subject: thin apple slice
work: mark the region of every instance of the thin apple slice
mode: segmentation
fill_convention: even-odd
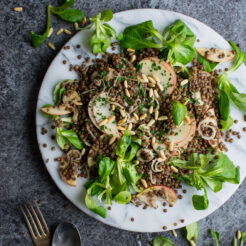
[[[231,60],[235,57],[235,52],[230,50],[221,49],[211,48],[198,48],[197,46],[196,50],[200,55],[213,62],[217,62],[222,63],[227,62]]]
[[[67,158],[66,154],[63,154],[62,158],[59,165],[59,172],[60,176],[64,182],[71,186],[76,186],[77,182],[78,174],[78,166],[75,162],[71,163],[67,160]]]
[[[101,126],[100,126],[100,122],[101,122],[106,119],[107,119],[114,114],[113,113],[110,106],[110,103],[108,95],[106,92],[101,92],[94,101],[93,104],[92,108],[93,114],[97,124],[99,125],[101,131],[108,135],[113,135],[117,137],[119,137],[119,134],[116,123],[114,122],[106,123]]]
[[[173,130],[174,134],[170,135],[172,134],[167,135],[167,141],[168,143],[173,142],[175,144],[177,144],[185,140],[189,135],[191,128],[191,118],[187,115],[185,119],[179,127],[177,127]]]
[[[177,200],[177,196],[175,192],[175,191],[168,187],[161,185],[154,185],[156,186],[151,186],[145,189],[141,192],[137,194],[137,198],[146,204],[156,209],[158,208],[158,205],[156,204],[157,200],[160,200],[161,202],[166,201],[173,205],[174,204],[175,204]]]
[[[72,111],[72,109],[70,110],[67,109],[67,106],[63,105],[59,105],[61,106],[56,106],[44,107],[40,109],[43,112],[49,115],[53,115],[55,116],[62,115],[66,115],[71,113]]]
[[[88,114],[90,118],[90,119],[94,125],[94,126],[100,130],[101,130],[95,119],[93,112],[93,104],[96,99],[98,95],[95,95],[90,101],[88,105]]]
[[[141,60],[139,64],[141,68],[141,72],[147,76],[156,75],[154,76],[158,77],[163,88],[163,93],[167,94],[171,94],[175,88],[176,86],[176,77],[175,73],[168,63],[164,62],[165,61],[160,62],[160,59],[159,59],[155,57],[149,57],[142,60]]]
[[[178,143],[174,144],[175,149],[176,148],[180,148],[188,146],[189,142],[191,142],[194,137],[196,133],[196,120],[193,115],[190,115],[190,120],[191,120],[190,122],[191,126],[189,134],[184,140]]]

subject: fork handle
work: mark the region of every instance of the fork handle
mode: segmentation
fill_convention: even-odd
[[[45,239],[47,240],[43,240],[35,243],[36,245],[37,246],[51,246],[51,242],[50,239]]]

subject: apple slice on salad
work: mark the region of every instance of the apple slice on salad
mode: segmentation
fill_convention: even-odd
[[[175,88],[176,86],[176,76],[174,71],[172,67],[167,63],[155,57],[148,57],[140,61],[139,65],[141,68],[140,70],[142,74],[144,74],[147,76],[155,76],[161,81],[159,81],[163,88],[163,93],[167,94],[171,94]]]
[[[174,204],[175,204],[177,200],[177,196],[174,190],[168,187],[161,185],[154,185],[156,186],[151,186],[145,189],[141,192],[137,194],[137,198],[146,204],[156,209],[158,208],[158,205],[156,203],[159,199],[161,202],[166,201],[173,205]]]
[[[185,140],[189,135],[191,128],[191,117],[187,115],[183,121],[180,126],[178,126],[174,129],[172,134],[167,135],[167,143],[174,142],[172,143],[177,144]]]
[[[100,130],[104,133],[108,135],[112,135],[118,137],[119,137],[119,134],[116,123],[114,121],[112,122],[105,122],[104,124],[100,125],[101,122],[113,115],[113,113],[110,106],[110,101],[107,92],[103,92],[99,94],[92,98],[88,106],[88,113],[91,120],[94,125]]]
[[[227,62],[231,60],[235,57],[235,52],[230,50],[221,49],[211,48],[198,48],[197,46],[196,50],[200,55],[204,57],[208,60],[213,62],[217,62],[222,63]]]
[[[62,105],[58,106],[56,106],[42,107],[40,110],[44,113],[45,113],[49,115],[59,116],[60,115],[66,115],[71,113],[72,111],[73,110],[68,110],[67,107],[68,106]]]

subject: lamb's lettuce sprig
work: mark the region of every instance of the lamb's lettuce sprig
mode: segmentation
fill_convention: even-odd
[[[98,178],[91,182],[92,181],[87,182],[85,186],[87,190],[85,201],[87,207],[94,212],[105,218],[107,213],[105,208],[98,203],[93,197],[93,196],[97,195],[97,198],[100,203],[102,203],[104,199],[106,204],[112,204],[113,200],[121,204],[129,203],[131,199],[131,194],[129,186],[132,186],[135,190],[140,191],[137,187],[137,183],[141,176],[137,171],[135,166],[132,162],[136,156],[136,154],[140,146],[139,143],[139,139],[135,140],[133,137],[132,138],[127,130],[123,137],[119,141],[116,147],[116,161],[111,160],[109,157],[105,157],[100,160],[98,164]]]
[[[185,182],[199,190],[204,189],[204,195],[194,195],[192,198],[194,208],[198,210],[203,210],[207,208],[209,204],[206,187],[207,185],[212,191],[216,192],[220,191],[224,182],[227,182],[235,184],[239,184],[240,180],[240,176],[239,169],[234,166],[233,163],[225,154],[221,153],[211,154],[212,153],[198,155],[197,153],[193,153],[190,157],[189,161],[178,159],[174,159],[168,163],[183,169],[191,170],[192,172],[188,174],[182,176],[181,180]]]

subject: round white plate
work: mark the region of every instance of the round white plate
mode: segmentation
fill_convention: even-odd
[[[193,194],[198,193],[193,187],[182,186],[188,191],[186,195],[179,191],[183,195],[183,199],[177,201],[174,207],[167,207],[168,212],[164,214],[162,205],[158,209],[148,208],[145,210],[140,207],[138,208],[131,204],[125,205],[113,204],[112,208],[108,213],[108,217],[104,219],[87,209],[84,203],[85,191],[83,185],[86,180],[80,177],[76,187],[71,187],[63,182],[60,178],[58,172],[58,162],[54,162],[54,158],[61,156],[61,152],[58,147],[55,141],[51,139],[51,135],[55,133],[51,128],[51,122],[47,118],[43,117],[39,110],[44,104],[53,103],[52,98],[52,92],[55,85],[60,81],[68,78],[72,79],[77,78],[76,72],[69,72],[69,64],[81,64],[82,60],[78,60],[76,56],[80,55],[84,58],[89,57],[94,57],[88,44],[88,38],[91,33],[91,30],[84,30],[79,32],[67,43],[71,48],[67,50],[62,49],[55,58],[51,64],[44,78],[40,91],[38,99],[36,115],[37,135],[39,145],[43,160],[53,180],[59,188],[70,201],[85,213],[109,225],[126,230],[142,232],[157,232],[162,231],[162,226],[167,226],[167,230],[176,229],[199,220],[207,216],[213,212],[229,199],[231,195],[235,192],[239,185],[224,183],[223,188],[220,192],[214,193],[209,190],[208,195],[210,203],[208,209],[203,211],[194,210],[191,199]],[[180,19],[186,23],[196,35],[200,41],[194,46],[225,48],[230,50],[230,46],[223,37],[204,24],[190,17],[177,13],[163,10],[151,9],[137,9],[116,13],[110,24],[119,32],[123,31],[125,27],[148,20],[152,20],[155,27],[161,32],[168,25],[178,19]],[[246,148],[246,139],[243,135],[240,140],[237,139],[234,144],[230,144],[228,155],[235,165],[240,166],[241,178],[242,182],[246,173],[246,165],[244,165]],[[246,91],[246,87],[242,83],[246,78],[246,70],[244,65],[229,77],[240,91]],[[231,116],[240,122],[232,127],[241,131],[243,124],[243,115],[233,105]],[[42,135],[41,130],[42,126],[48,129],[48,134]],[[51,146],[56,146],[56,151],[51,151]],[[62,64],[62,60],[67,60],[67,65]],[[77,43],[81,45],[80,49],[76,48]],[[46,149],[42,146],[44,143],[48,145]],[[180,223],[180,219],[184,219],[185,223]],[[130,220],[134,216],[134,223]],[[172,225],[176,222],[177,226]],[[45,162],[49,159],[48,163]]]

